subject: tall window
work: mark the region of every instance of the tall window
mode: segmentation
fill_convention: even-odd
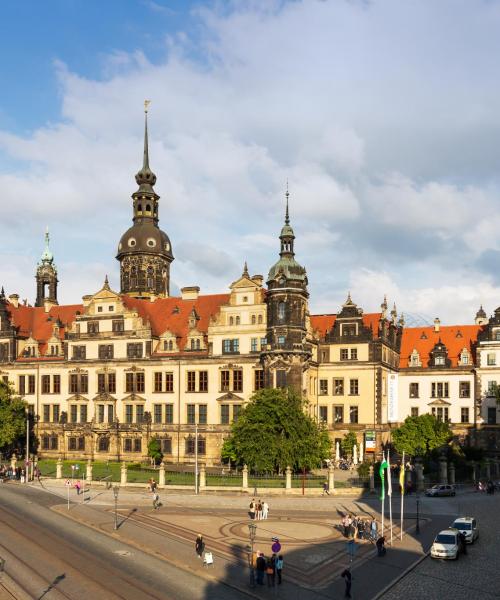
[[[199,424],[207,424],[207,405],[205,404],[201,404],[199,405],[198,406],[198,420]]]
[[[128,393],[144,393],[145,389],[145,377],[144,372],[126,372],[126,390],[124,390]]]
[[[70,405],[70,421],[71,423],[75,423],[78,421],[77,414],[78,406],[73,404],[74,405]]]
[[[195,454],[195,436],[189,436],[185,441],[185,455],[191,455]],[[206,451],[206,440],[202,437],[198,435],[198,454],[205,455]]]
[[[137,405],[136,408],[136,423],[143,423],[145,422],[144,409],[144,405]]]
[[[461,423],[469,423],[469,408],[467,407],[461,407]]]
[[[411,407],[411,416],[414,417],[418,417],[419,415],[419,408],[417,407]]]
[[[124,330],[124,321],[122,320],[113,320],[112,323],[112,329],[113,333],[122,333]]]
[[[199,371],[199,391],[202,392],[208,392],[208,371]]]
[[[190,424],[195,424],[196,414],[196,405],[192,404],[188,404],[187,407],[187,423]]]
[[[350,379],[350,395],[359,395],[359,380],[357,379]]]
[[[173,423],[173,408],[174,408],[173,404],[166,404],[165,407],[165,421],[168,425]]]
[[[89,321],[87,324],[87,332],[92,335],[99,333],[99,322],[97,321]]]
[[[161,441],[161,452],[164,454],[172,454],[172,439],[169,437],[165,438],[163,438],[159,441]]]
[[[194,392],[196,388],[196,372],[194,371],[188,371],[187,374],[187,391],[190,392]]]
[[[97,418],[99,423],[103,423],[105,418],[105,406],[104,404],[101,404],[97,405]]]
[[[328,421],[328,407],[326,406],[319,406],[319,421],[325,423]]]
[[[46,404],[44,404],[42,408],[42,416],[43,422],[50,422],[50,405]]]
[[[320,395],[327,395],[328,393],[328,380],[326,379],[320,379],[319,382],[319,391]]]
[[[239,339],[235,338],[237,339],[224,339],[222,345],[224,355],[225,354],[235,354],[239,353]]]
[[[350,406],[349,412],[350,414],[350,423],[353,424],[357,424],[358,422],[358,406]]]
[[[221,371],[221,391],[229,391],[230,381],[230,371],[226,370],[222,370],[224,371]]]
[[[278,321],[281,323],[285,321],[285,319],[286,307],[285,302],[279,302],[278,305]]]
[[[436,417],[438,421],[441,421],[448,422],[449,418],[448,416],[449,412],[449,411],[448,407],[432,407],[432,414]]]
[[[128,425],[129,424],[133,423],[133,405],[129,404],[125,404],[125,421]]]
[[[342,406],[334,406],[333,409],[334,413],[333,414],[333,422],[336,423],[343,423],[344,421],[344,407]]]
[[[87,405],[81,405],[80,408],[80,422],[83,423],[87,423],[88,421],[88,414]]]
[[[334,383],[333,390],[333,395],[344,395],[344,379],[334,379],[333,382]]]
[[[461,381],[459,384],[459,392],[460,398],[469,398],[470,396],[470,382],[468,381]]]
[[[243,371],[241,370],[234,370],[233,373],[233,391],[236,392],[242,392],[243,390]]]
[[[277,371],[276,369],[276,387],[279,388],[285,388],[287,385],[287,375],[286,370],[282,369],[278,369]]]
[[[264,371],[261,369],[256,369],[254,372],[254,390],[257,391],[264,388]]]
[[[130,359],[142,358],[143,354],[143,344],[141,343],[127,343],[127,357]]]
[[[409,394],[410,398],[418,398],[419,396],[419,383],[417,382],[413,382],[409,384]]]
[[[71,373],[69,377],[69,393],[76,394],[84,394],[88,393],[88,373]]]
[[[154,404],[153,406],[154,422],[155,424],[159,424],[162,423],[162,405],[160,404]]]
[[[432,382],[431,387],[431,396],[434,398],[440,398],[449,397],[449,386],[448,382]]]
[[[98,373],[97,376],[98,389],[98,393],[116,393],[116,373]]]
[[[53,393],[55,394],[59,394],[61,391],[61,376],[57,374],[53,376]]]
[[[259,348],[258,345],[258,338],[251,338],[251,352],[258,352]]]
[[[113,359],[114,355],[114,348],[113,344],[100,344],[98,347],[98,351],[99,359],[106,360]]]
[[[41,375],[41,380],[42,394],[50,394],[50,375]]]
[[[75,360],[85,360],[86,358],[86,346],[82,345],[78,345],[77,347],[76,345],[72,347],[73,356],[71,357]]]
[[[221,413],[221,424],[229,424],[230,414],[230,406],[226,404],[222,404],[220,407]]]

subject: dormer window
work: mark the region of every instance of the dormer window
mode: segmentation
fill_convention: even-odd
[[[469,353],[467,349],[468,348],[464,348],[461,353],[459,359],[461,365],[468,365],[470,361],[469,360]]]
[[[420,367],[421,365],[420,355],[416,349],[415,348],[410,356],[410,366],[413,367]]]
[[[231,316],[229,319],[229,324],[230,326],[234,325],[234,317]]]
[[[445,357],[441,355],[437,355],[439,356],[435,356],[434,361],[434,365],[437,366],[444,366],[445,364]]]
[[[356,324],[343,324],[342,327],[342,335],[345,336],[356,336]]]

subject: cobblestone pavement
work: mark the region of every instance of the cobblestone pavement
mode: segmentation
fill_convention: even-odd
[[[469,600],[476,597],[487,600],[500,598],[500,493],[493,496],[472,493],[464,495],[456,500],[435,498],[425,499],[425,510],[443,514],[449,514],[451,523],[456,516],[473,516],[478,519],[479,531],[479,539],[472,545],[467,545],[467,555],[461,555],[458,561],[441,561],[428,557],[389,591],[380,596],[381,600],[442,600],[446,599],[461,600]]]

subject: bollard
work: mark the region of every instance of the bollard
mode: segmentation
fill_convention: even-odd
[[[159,469],[159,485],[160,487],[164,487],[165,485],[165,466],[164,462],[161,462]]]
[[[199,477],[199,488],[205,490],[206,486],[206,469],[204,464],[202,464],[200,470]]]
[[[243,466],[242,475],[242,489],[244,490],[248,490],[248,469],[247,465],[245,465]]]
[[[62,468],[63,466],[61,458],[59,457],[56,464],[56,479],[62,479]]]
[[[334,465],[332,464],[331,463],[328,469],[328,475],[329,489],[332,493],[333,492],[335,487],[334,476]]]
[[[121,486],[125,486],[127,483],[127,466],[125,462],[123,462],[121,466],[121,473],[120,484]]]
[[[285,488],[286,490],[290,490],[292,487],[292,479],[291,477],[292,473],[291,468],[288,466],[286,469],[286,483]]]

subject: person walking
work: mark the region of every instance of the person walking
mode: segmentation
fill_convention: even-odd
[[[323,489],[322,496],[326,495],[324,494],[330,495],[329,492],[329,486],[328,481],[325,481],[323,484]]]
[[[460,550],[461,550],[464,555],[468,553],[467,552],[466,545],[467,545],[466,538],[465,534],[461,531],[459,531]]]
[[[252,500],[249,506],[249,515],[251,520],[255,520],[256,512],[256,506],[255,499],[252,499]]]
[[[158,510],[161,504],[160,501],[159,495],[157,491],[154,491],[152,495],[153,503],[153,510]]]
[[[257,520],[261,520],[262,518],[262,502],[259,498],[257,505],[256,516]]]
[[[75,487],[77,495],[80,495],[81,485],[81,484],[80,480],[77,480],[74,487]]]
[[[377,554],[379,557],[384,556],[385,556],[386,552],[385,543],[385,536],[380,536],[382,537],[379,537],[376,543],[377,550]]]
[[[347,598],[351,598],[351,597],[352,575],[350,571],[350,568],[346,568],[341,574],[341,577],[344,578],[345,584],[345,592],[344,597]]]
[[[377,523],[375,518],[373,517],[371,521],[370,528],[371,534],[371,538],[373,542],[376,542],[377,538],[378,531],[377,530]]]
[[[278,579],[278,584],[279,586],[282,582],[282,573],[284,561],[283,560],[283,556],[279,555],[277,560],[276,561],[276,571]]]
[[[268,505],[267,501],[264,501],[262,504],[262,519],[264,520],[268,518],[269,505]]]
[[[198,534],[195,545],[195,550],[197,555],[201,560],[205,547],[205,543],[203,539],[202,534]]]
[[[256,567],[257,583],[258,585],[262,585],[264,584],[263,579],[264,581],[264,574],[266,570],[266,561],[264,556],[263,553],[259,553],[259,555],[256,561]]]

